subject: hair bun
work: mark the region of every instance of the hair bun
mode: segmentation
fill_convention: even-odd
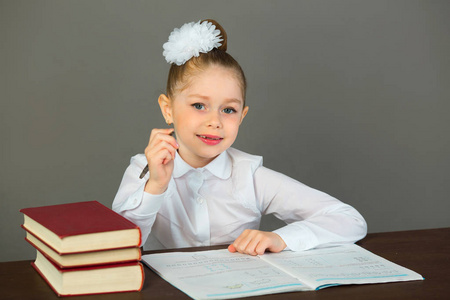
[[[200,22],[204,22],[204,21],[212,23],[216,28],[216,29],[220,31],[220,38],[222,39],[221,44],[217,49],[224,51],[227,51],[227,34],[223,27],[215,20],[213,19],[205,19]]]

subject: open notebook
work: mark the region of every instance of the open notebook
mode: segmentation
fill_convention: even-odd
[[[308,290],[315,290],[337,285],[380,283],[417,280],[423,280],[422,276],[415,272],[393,263],[354,244],[298,252],[286,251],[279,253],[267,253],[261,256],[252,256],[235,253],[231,253],[226,249],[221,250],[190,252],[175,252],[152,254],[142,256],[142,261],[167,281],[194,299],[226,299],[285,292]]]

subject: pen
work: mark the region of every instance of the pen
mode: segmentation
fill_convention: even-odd
[[[147,173],[149,169],[148,163],[144,168],[140,174],[139,178],[142,179]],[[169,135],[174,136],[174,131]]]
[[[139,177],[141,179],[146,175],[149,169],[149,168],[148,164],[147,164],[142,171]]]

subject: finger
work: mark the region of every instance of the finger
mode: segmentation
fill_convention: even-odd
[[[247,234],[246,230],[238,236],[232,244],[233,247],[235,251],[241,252],[243,250],[239,249],[241,248],[242,241],[243,239]]]
[[[249,241],[244,251],[245,251],[246,254],[255,255],[257,255],[256,249],[259,244],[260,240],[258,235],[254,236],[253,237],[250,241],[249,239]]]
[[[175,159],[176,149],[170,144],[164,141],[161,141],[158,145],[150,149],[145,153],[150,166],[154,164],[152,163],[161,164],[159,163],[164,163],[165,160],[169,161]]]
[[[169,143],[165,141],[161,141],[160,143],[160,147],[161,147],[169,152],[171,156],[171,159],[175,160],[176,151],[177,153],[177,148],[174,147],[173,144]]]
[[[148,156],[148,154],[154,153],[159,151],[162,149],[166,148],[170,150],[174,155],[178,148],[172,142],[172,141],[166,138],[164,138],[153,142],[144,149],[146,156]]]
[[[176,130],[172,128],[165,128],[161,129],[157,128],[154,128],[150,134],[150,137],[148,142],[149,144],[154,140],[156,136],[160,135],[164,135],[169,136]]]
[[[257,230],[253,230],[248,236],[248,242],[244,252],[251,255],[256,255],[262,253],[260,248],[264,248],[265,249],[261,249],[263,254],[265,250],[266,249],[264,245],[265,244],[260,244],[265,242],[266,238],[266,236],[264,232]],[[259,251],[256,250],[258,249]]]
[[[263,255],[268,248],[270,247],[270,243],[268,239],[264,239],[260,240],[257,246],[256,245],[255,251],[257,254],[258,255]]]
[[[146,148],[150,149],[155,147],[160,143],[164,141],[165,142],[171,144],[173,148],[178,149],[179,147],[179,146],[176,140],[172,136],[163,134],[157,134],[147,146]]]
[[[174,129],[172,128],[168,128],[170,129],[153,129],[151,135],[150,133],[149,145],[150,145],[156,141],[156,142],[162,139],[165,140],[170,141],[174,141],[176,142],[175,138],[172,134],[174,133]]]
[[[163,165],[167,165],[169,162],[174,160],[174,156],[171,152],[166,150],[165,156],[163,156],[161,162]]]
[[[166,149],[162,149],[161,151],[154,155],[154,157],[149,164],[149,171],[150,175],[149,180],[157,183],[162,186],[166,184],[168,179],[172,173],[173,169],[173,161],[172,154]],[[163,185],[160,184],[163,183]]]
[[[247,254],[246,249],[248,245],[251,240],[252,231],[247,229],[234,241],[233,245],[238,252],[240,253]]]
[[[263,232],[264,234],[264,238],[260,240],[260,242],[256,248],[256,252],[260,255],[261,255],[267,250],[273,252],[279,252],[285,249],[286,245],[284,241],[278,234],[271,232]]]
[[[230,244],[228,247],[228,251],[232,253],[238,252],[237,251],[233,244]]]

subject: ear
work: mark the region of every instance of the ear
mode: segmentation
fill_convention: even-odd
[[[172,110],[172,103],[170,99],[164,94],[161,94],[158,99],[158,101],[162,114],[165,119],[167,124],[169,124],[173,123]]]
[[[241,117],[240,123],[240,125],[247,114],[249,109],[249,108],[248,106],[245,106],[243,109]]]

